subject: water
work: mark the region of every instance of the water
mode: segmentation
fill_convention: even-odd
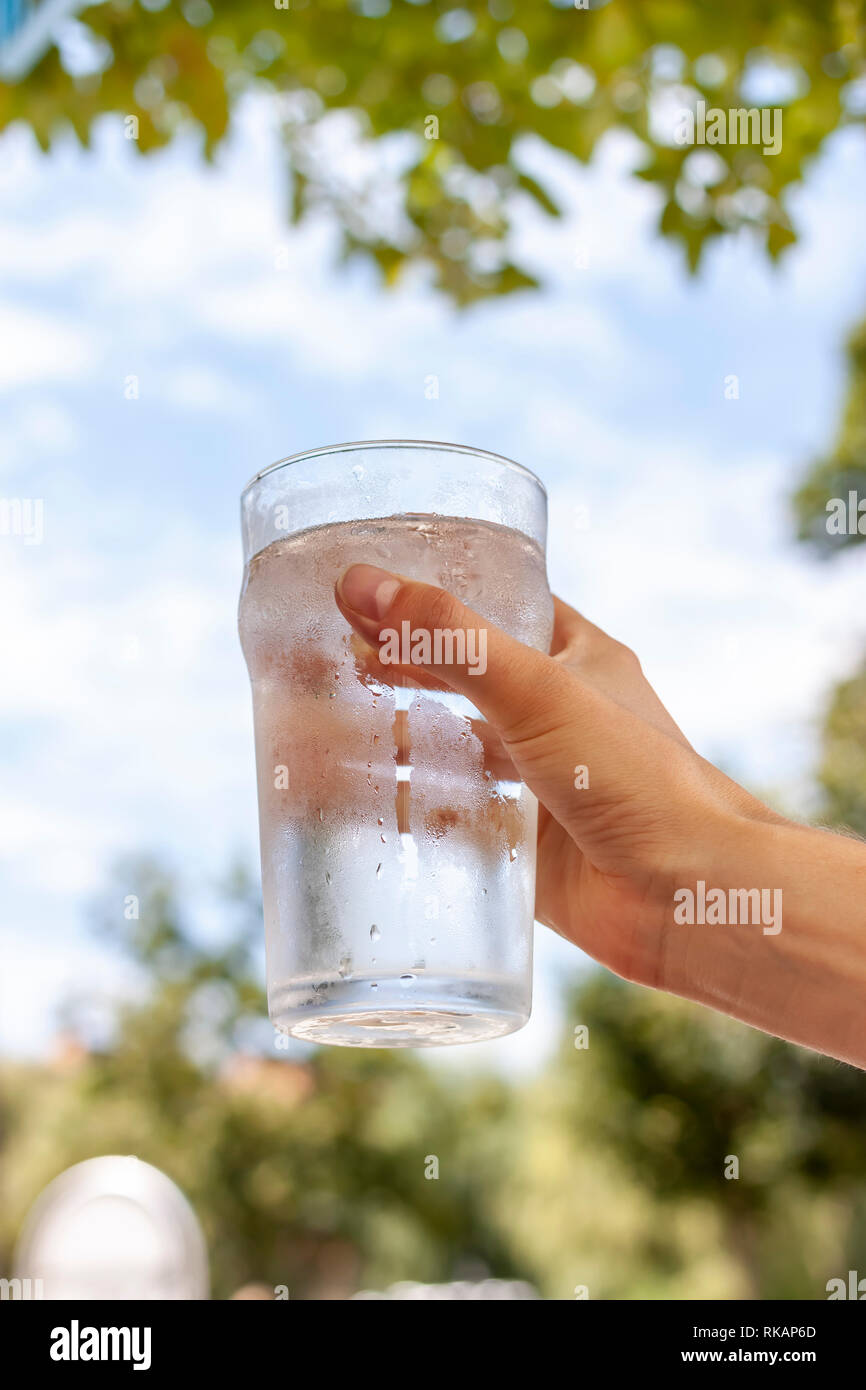
[[[542,550],[520,533],[494,524],[447,518],[406,515],[316,527],[275,542],[254,557],[245,576],[240,611],[241,638],[253,686],[270,1011],[277,1027],[319,1042],[374,1046],[429,1045],[489,1038],[521,1026],[529,1013],[537,803],[518,780],[500,742],[469,701],[449,692],[397,685],[339,614],[332,594],[336,578],[352,562],[370,563],[446,587],[486,617],[523,640],[546,650],[553,623]]]

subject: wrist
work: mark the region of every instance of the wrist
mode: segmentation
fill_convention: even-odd
[[[662,988],[742,1017],[739,1006],[749,995],[749,974],[757,960],[773,958],[767,955],[785,931],[785,895],[779,867],[785,856],[783,845],[791,823],[726,808],[714,811],[694,834],[664,910],[665,922]]]
[[[720,818],[709,840],[691,863],[695,923],[671,921],[666,934],[668,977],[663,987],[732,1015],[756,1027],[859,1065],[866,1065],[866,1046],[862,1022],[866,985],[866,847],[861,842],[776,817],[769,819],[737,814]]]

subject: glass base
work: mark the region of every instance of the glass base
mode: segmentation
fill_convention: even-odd
[[[446,1046],[487,1040],[514,1032],[528,1022],[529,1008],[512,982],[459,979],[430,979],[420,974],[409,977],[328,982],[307,988],[297,987],[271,993],[270,1016],[278,1030],[316,1044],[377,1048]]]

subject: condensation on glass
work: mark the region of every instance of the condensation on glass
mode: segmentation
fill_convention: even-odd
[[[447,443],[382,441],[334,446],[289,458],[257,474],[241,496],[245,570],[238,621],[253,694],[270,1014],[278,1029],[311,1041],[360,1046],[428,1046],[488,1039],[523,1026],[530,1012],[537,804],[515,773],[500,741],[468,698],[396,675],[352,630],[334,603],[334,583],[349,564],[367,563],[450,590],[488,621],[544,651],[550,643],[553,610],[545,570],[546,493],[530,471],[495,454]]]

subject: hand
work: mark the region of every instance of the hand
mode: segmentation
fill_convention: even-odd
[[[859,1020],[866,1001],[866,849],[853,841],[797,826],[771,810],[696,753],[644,677],[634,653],[557,600],[551,656],[523,645],[439,589],[358,564],[345,572],[336,586],[336,602],[357,633],[375,649],[383,629],[474,629],[486,632],[487,664],[483,675],[455,664],[423,667],[428,676],[469,698],[497,732],[518,773],[540,802],[536,917],[623,977],[701,1000],[773,1032],[865,1064],[866,1046]],[[760,924],[684,925],[675,921],[675,894],[700,882],[724,890],[777,889],[794,902],[783,930],[768,936]],[[835,960],[826,940],[828,855],[843,881],[838,909],[850,910],[851,922],[837,931]],[[417,678],[419,667],[397,669]]]
[[[644,983],[663,984],[665,932],[676,886],[693,878],[692,865],[707,862],[712,843],[725,835],[737,814],[771,819],[773,814],[695,753],[646,680],[635,654],[557,599],[551,656],[519,643],[441,590],[411,581],[400,582],[370,566],[354,566],[337,587],[337,602],[346,617],[371,645],[378,646],[380,630],[409,621],[412,629],[485,629],[487,636],[487,669],[480,675],[454,665],[423,668],[469,698],[497,731],[516,770],[540,801],[536,917],[621,975]],[[382,609],[377,620],[362,614],[372,599]],[[575,788],[577,769],[585,768],[586,786]]]

